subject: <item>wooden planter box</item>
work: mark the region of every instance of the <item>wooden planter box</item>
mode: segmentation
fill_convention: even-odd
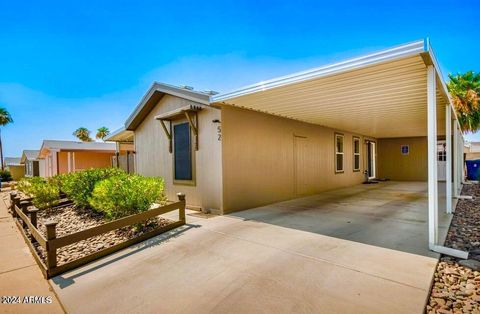
[[[138,214],[129,216],[94,227],[60,237],[56,237],[56,221],[44,221],[47,235],[46,237],[37,229],[37,208],[29,208],[32,199],[20,201],[20,197],[13,193],[10,193],[10,209],[20,231],[45,277],[47,279],[78,267],[127,247],[183,225],[186,223],[185,210],[186,203],[184,194],[178,193],[178,202],[155,208],[149,210]],[[123,242],[61,265],[57,267],[57,249],[114,230],[139,223],[143,221],[174,210],[179,210],[179,220],[168,225],[160,227],[136,237]],[[44,263],[34,247],[34,243],[38,243],[46,252],[46,263]],[[28,229],[29,234],[25,233]]]

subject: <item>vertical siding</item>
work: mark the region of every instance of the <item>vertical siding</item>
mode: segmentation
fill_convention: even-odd
[[[427,137],[411,137],[407,138],[378,139],[379,144],[377,149],[378,153],[378,163],[379,177],[384,178],[388,178],[392,180],[405,181],[426,181],[428,176],[427,162],[428,164],[427,147]],[[401,155],[401,145],[409,145],[409,155]]]
[[[217,128],[218,124],[211,122],[216,119],[220,119],[220,110],[210,107],[201,110],[198,114],[199,150],[194,152],[194,163],[196,182],[195,186],[177,184],[173,184],[173,156],[168,149],[168,140],[159,122],[153,118],[157,115],[168,112],[187,105],[196,104],[191,101],[169,95],[165,95],[148,115],[135,131],[135,161],[136,171],[140,174],[150,176],[159,176],[164,178],[165,182],[167,197],[172,200],[176,200],[176,193],[181,192],[186,194],[187,204],[201,208],[211,209],[215,212],[220,213],[222,208],[222,196],[221,141],[218,141]]]
[[[312,194],[327,190],[361,183],[363,179],[365,145],[363,136],[356,134],[361,139],[361,172],[353,172],[353,134],[297,121],[228,106],[224,106],[222,110],[223,152],[223,176],[224,212],[230,212],[259,206],[296,197],[295,178],[295,167],[294,136],[306,137],[303,158],[309,171],[304,173],[306,184],[302,189],[302,194]],[[336,175],[334,165],[334,132],[344,134],[344,172]]]

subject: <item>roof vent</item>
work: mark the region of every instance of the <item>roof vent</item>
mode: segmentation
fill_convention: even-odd
[[[188,90],[192,91],[190,90],[194,90],[194,87],[186,85],[181,85],[183,86],[179,86],[184,89]]]
[[[215,95],[219,94],[219,92],[211,90],[204,90],[203,93],[210,95]]]

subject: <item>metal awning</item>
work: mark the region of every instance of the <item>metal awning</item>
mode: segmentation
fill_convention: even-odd
[[[427,66],[431,64],[438,67],[427,40],[421,40],[369,55],[259,83],[231,92],[212,96],[212,104],[235,106],[302,121],[336,129],[378,138],[427,136]],[[436,88],[438,113],[438,135],[445,135],[445,107],[449,102],[445,85],[437,68],[438,75]]]

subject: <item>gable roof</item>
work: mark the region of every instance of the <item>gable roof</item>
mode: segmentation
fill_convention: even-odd
[[[92,142],[65,141],[61,140],[44,140],[42,144],[38,158],[44,158],[47,150],[58,150],[63,151],[61,150],[72,151],[110,151],[114,152],[116,147],[116,143]]]
[[[23,164],[24,164],[26,160],[35,160],[37,159],[40,152],[40,150],[24,150],[22,153],[21,161],[19,161]]]
[[[142,121],[161,99],[166,94],[178,97],[196,102],[201,104],[208,105],[210,104],[210,93],[206,92],[193,91],[193,90],[163,83],[154,82],[150,88],[125,122],[125,130],[135,130]]]
[[[4,160],[4,165],[7,166],[19,166],[21,165],[20,160],[21,162],[21,158],[19,157],[5,157]]]

